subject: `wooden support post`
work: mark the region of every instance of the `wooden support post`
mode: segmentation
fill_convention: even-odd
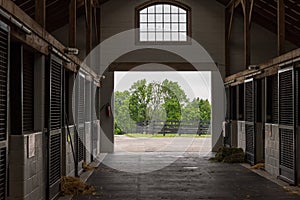
[[[234,6],[234,9],[236,7],[241,3],[242,3],[243,0],[232,0],[225,6],[228,8],[232,6]]]
[[[77,12],[76,4],[76,0],[70,0],[69,11],[69,47],[71,47],[76,48],[77,44],[76,43],[76,35],[77,25],[77,21],[76,17],[77,15],[76,10]]]
[[[85,1],[86,3],[86,33],[86,55],[88,55],[92,49],[92,7],[91,0],[87,0]]]
[[[40,24],[44,29],[46,26],[46,0],[35,0],[35,19],[38,24]]]
[[[230,15],[231,17],[232,13],[230,13],[228,8],[225,8],[225,75],[226,77],[230,75],[230,27],[230,20],[231,22]]]
[[[284,53],[285,49],[285,15],[285,5],[284,0],[278,0],[277,7],[277,21],[278,35],[277,33],[278,39],[278,56],[282,55]]]
[[[93,7],[92,12],[94,27],[96,39],[97,45],[98,43],[98,32],[97,17],[97,8],[95,7]]]
[[[250,27],[251,29],[251,23],[252,25],[251,21],[252,23],[252,18],[254,6],[255,0],[251,0],[251,2],[249,14],[249,21]]]
[[[101,8],[96,8],[96,18],[95,20],[97,32],[97,42],[100,43],[101,41],[101,27],[100,29],[101,25]]]
[[[248,0],[242,0],[242,3],[244,15],[244,65],[246,69],[247,69],[250,64],[251,60],[251,52],[250,27],[250,1]]]

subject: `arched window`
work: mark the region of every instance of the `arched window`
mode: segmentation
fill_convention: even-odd
[[[148,5],[142,7],[137,10],[138,20],[138,28],[140,28],[139,35],[139,41],[142,42],[184,42],[188,41],[189,29],[188,24],[189,26],[189,9],[180,5],[176,5],[168,1],[164,2],[160,1],[159,2]]]

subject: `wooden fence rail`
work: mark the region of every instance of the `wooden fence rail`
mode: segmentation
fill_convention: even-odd
[[[137,133],[142,134],[140,133],[149,134],[163,134],[164,136],[168,134],[179,134],[177,135],[186,134],[195,134],[200,135],[205,134],[209,134],[210,121],[148,121],[146,122],[141,122],[134,124],[131,126],[131,130],[127,130],[127,132],[133,133]]]

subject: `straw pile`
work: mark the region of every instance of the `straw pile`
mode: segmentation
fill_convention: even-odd
[[[214,158],[211,158],[210,160],[219,162],[232,163],[243,163],[245,160],[245,155],[243,151],[243,149],[239,148],[235,148],[223,147],[219,149]]]
[[[66,195],[75,195],[84,194],[82,195],[92,194],[95,192],[95,188],[94,187],[87,184],[83,182],[78,178],[74,177],[68,177],[64,176],[63,178],[62,176],[62,181],[61,186],[62,192]]]

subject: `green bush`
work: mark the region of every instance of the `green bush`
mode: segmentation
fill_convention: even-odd
[[[122,135],[126,133],[119,127],[118,126],[116,122],[114,124],[114,134],[118,135]]]

